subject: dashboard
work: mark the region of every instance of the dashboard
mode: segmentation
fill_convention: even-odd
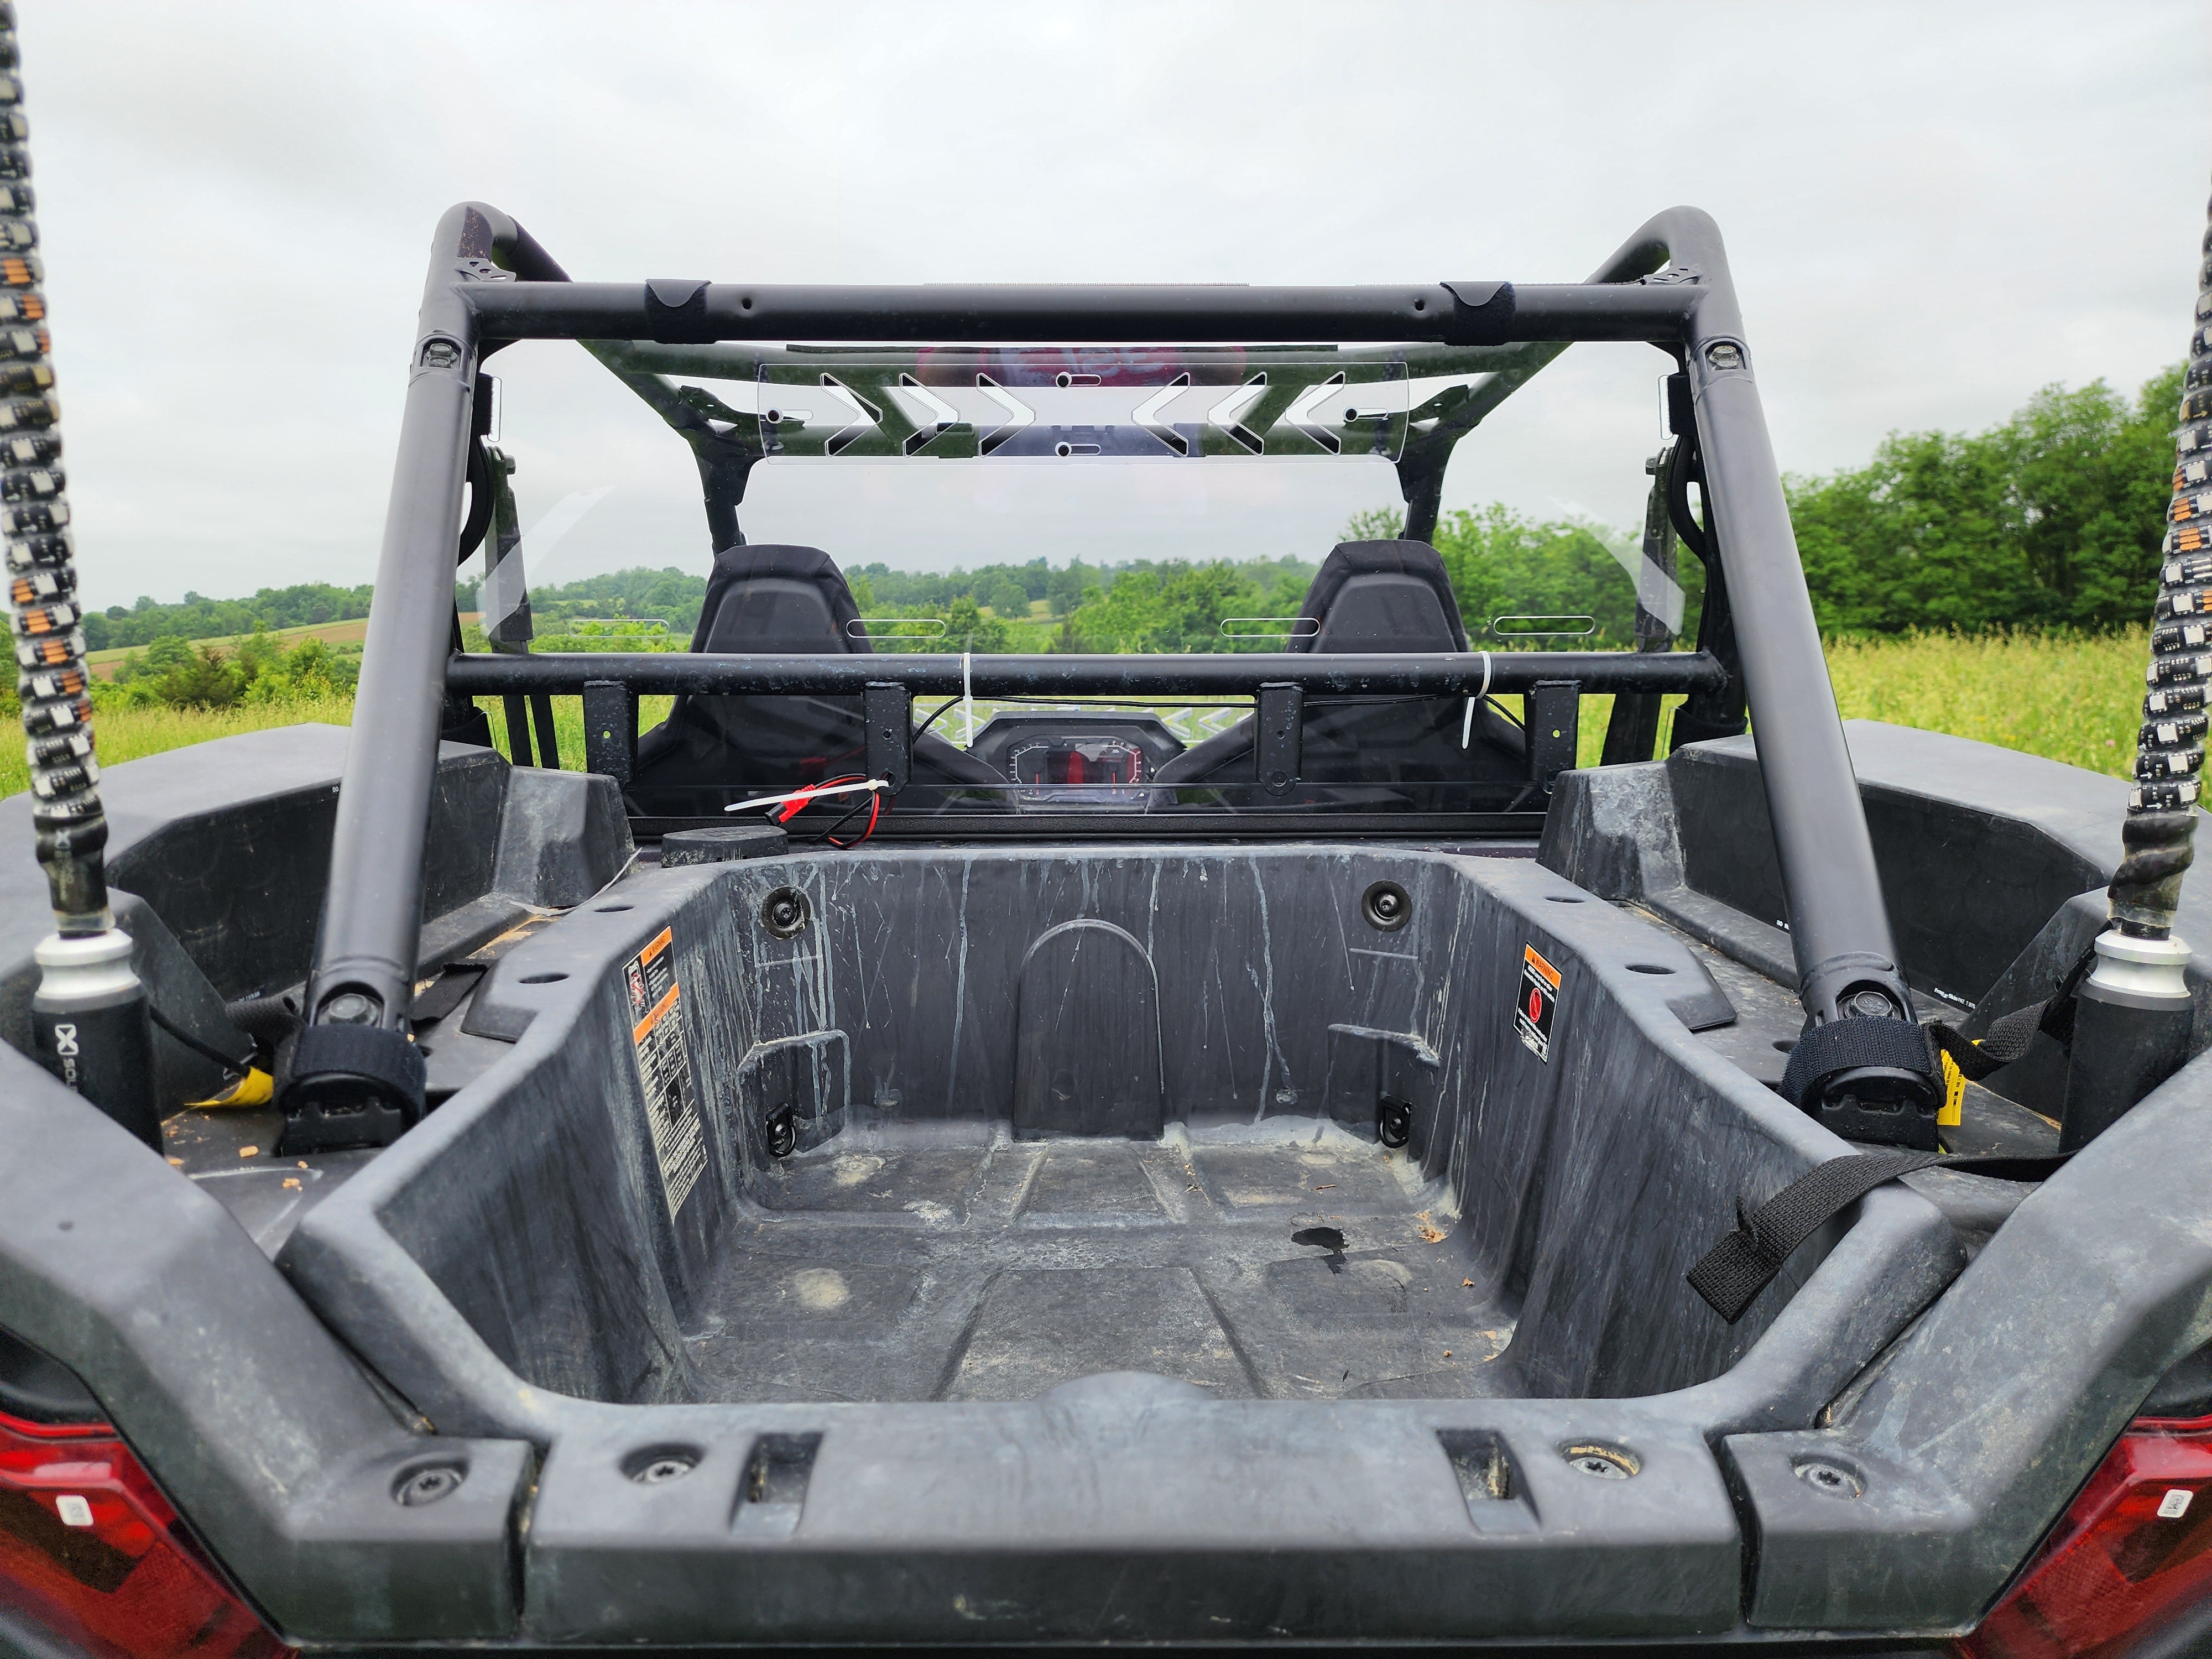
[[[1024,711],[996,714],[977,734],[969,751],[999,769],[1017,786],[1012,803],[1018,810],[1124,810],[1146,804],[1158,769],[1186,747],[1159,717],[1135,711]]]

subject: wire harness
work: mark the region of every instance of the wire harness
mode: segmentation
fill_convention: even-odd
[[[2212,685],[2212,225],[2204,237],[2177,441],[2178,453],[2152,634],[2152,649],[2130,809],[2123,830],[2124,857],[2109,888],[2112,919],[2124,934],[2157,940],[2169,938],[2183,877],[2193,858],[2194,820],[2202,787],[2208,725],[2208,685]]]
[[[100,799],[64,477],[36,224],[13,4],[0,0],[0,536],[4,536],[11,622],[40,861],[46,871],[58,930],[64,937],[99,933],[112,925],[103,867],[107,828]]]

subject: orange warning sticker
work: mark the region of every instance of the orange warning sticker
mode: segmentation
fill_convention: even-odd
[[[665,928],[624,966],[624,981],[633,1025],[634,1052],[643,1090],[650,1134],[672,1221],[694,1189],[706,1165],[703,1132],[684,1033],[671,928]]]
[[[1547,1064],[1553,1020],[1561,980],[1560,973],[1531,945],[1525,946],[1515,1017],[1516,1030],[1522,1043]]]

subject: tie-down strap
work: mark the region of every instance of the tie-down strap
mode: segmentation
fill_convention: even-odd
[[[1916,1021],[1891,1016],[1842,1018],[1813,1027],[1801,1036],[1791,1052],[1781,1084],[1783,1096],[1802,1109],[1808,1097],[1816,1098],[1826,1080],[1843,1071],[1873,1066],[1904,1070],[1933,1079],[1936,1066],[1926,1036]]]
[[[1824,1162],[1794,1181],[1754,1210],[1738,1200],[1738,1227],[1718,1240],[1687,1273],[1689,1285],[1730,1324],[1735,1323],[1802,1243],[1832,1218],[1883,1182],[1922,1170],[1938,1166],[2015,1181],[2039,1181],[2056,1171],[2067,1155],[2046,1157],[1950,1156],[1931,1152],[1899,1151],[1849,1156]]]

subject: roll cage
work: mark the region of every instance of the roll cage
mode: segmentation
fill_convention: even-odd
[[[1675,741],[1734,734],[1755,723],[1805,1008],[1817,1024],[1869,988],[1909,1012],[1871,848],[1717,228],[1705,213],[1680,208],[1655,216],[1582,283],[1470,282],[1335,288],[1206,286],[779,286],[680,280],[599,284],[573,281],[522,227],[495,208],[469,202],[441,219],[426,283],[307,1006],[313,1024],[348,1023],[403,1044],[418,949],[424,837],[440,732],[468,730],[477,696],[583,698],[588,769],[626,782],[635,753],[640,694],[859,695],[866,704],[869,775],[904,781],[915,694],[993,697],[1252,696],[1258,706],[1255,776],[1297,781],[1301,702],[1307,696],[1526,696],[1534,799],[1574,761],[1577,705],[1584,693],[1687,694]],[[1407,411],[1394,441],[1410,538],[1431,537],[1451,447],[1540,368],[1575,341],[1645,341],[1673,358],[1668,420],[1677,437],[1667,491],[1676,527],[1708,569],[1695,651],[1629,653],[1506,650],[1412,655],[1295,654],[1011,656],[465,653],[452,595],[455,553],[485,533],[490,356],[514,341],[579,340],[688,441],[696,459],[713,546],[735,545],[747,475],[769,447],[760,429],[668,376],[779,362],[791,343],[1206,346],[1225,342],[1325,342],[1355,362],[1387,345],[1411,366],[1476,377],[1459,393]],[[932,839],[1297,836],[1450,842],[1539,832],[1541,811],[904,817],[894,806],[884,831]],[[632,827],[648,838],[681,821],[645,819]],[[380,1068],[364,1057],[361,1086],[374,1092]]]

